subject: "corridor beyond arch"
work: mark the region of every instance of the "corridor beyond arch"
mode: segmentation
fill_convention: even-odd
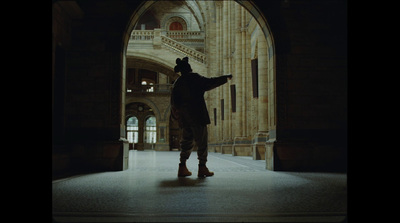
[[[232,155],[238,155],[253,156],[253,159],[266,159],[268,169],[273,169],[273,144],[276,138],[276,102],[275,53],[273,36],[266,20],[257,6],[251,1],[235,1],[239,7],[232,5],[230,1],[207,1],[195,3],[186,3],[188,8],[195,13],[196,20],[205,22],[197,25],[201,27],[208,27],[204,29],[205,41],[205,55],[207,59],[198,64],[195,59],[191,59],[194,71],[206,76],[216,76],[228,72],[233,72],[237,79],[231,84],[236,85],[238,94],[235,102],[239,108],[235,114],[227,114],[225,123],[214,121],[214,123],[222,123],[217,128],[211,125],[209,129],[211,133],[211,151],[222,152],[232,147]],[[251,77],[245,77],[250,67],[250,62],[246,55],[251,44],[244,41],[250,41],[250,34],[235,34],[237,38],[243,39],[243,44],[238,42],[236,48],[244,47],[243,52],[237,50],[236,54],[242,53],[229,61],[224,63],[249,64],[237,67],[221,67],[215,59],[215,43],[212,43],[218,34],[220,39],[225,32],[218,32],[217,27],[211,23],[212,19],[220,19],[221,24],[227,22],[228,17],[234,22],[242,27],[239,32],[246,32],[250,23],[247,23],[248,19],[240,7],[250,14],[260,28],[259,32],[251,31],[257,34],[257,46],[259,50],[255,50],[256,54],[252,54],[259,62],[259,75],[255,85],[260,85],[256,100],[258,105],[256,113],[260,121],[250,124],[246,123],[244,104],[246,99],[243,91],[247,91],[244,83],[251,81]],[[147,63],[154,64],[164,64],[171,69],[175,66],[174,62],[176,57],[184,57],[177,55],[167,57],[163,54],[157,53],[157,49],[162,49],[157,35],[163,35],[163,29],[151,31],[146,30],[134,31],[146,35],[142,37],[134,36],[136,40],[153,39],[149,48],[132,48],[131,34],[135,27],[146,27],[146,25],[141,26],[138,22],[144,14],[150,10],[158,1],[143,1],[132,15],[124,35],[124,45],[123,64],[127,65],[131,57],[143,61],[140,66]],[[219,118],[218,114],[225,111],[219,109],[218,101],[212,98],[225,98],[226,113],[231,105],[232,96],[224,96],[229,89],[225,89],[218,93],[209,93],[209,114],[216,110],[213,120]],[[242,126],[254,125],[258,132],[246,132],[251,128]],[[237,13],[237,18],[229,17],[228,11]],[[123,67],[122,71],[123,81],[126,74]],[[227,136],[220,134],[216,132],[227,132]],[[226,14],[226,18],[223,22],[221,16]],[[221,50],[224,41],[219,41]],[[232,124],[227,125],[227,120],[231,120]],[[173,19],[177,14],[169,16]],[[167,110],[163,114],[170,114]],[[237,116],[234,124],[234,116]],[[236,129],[236,133],[230,129]],[[226,9],[231,8],[227,11],[221,11]],[[163,23],[170,20],[165,19]],[[244,124],[240,123],[242,118]],[[169,124],[166,122],[167,130]],[[196,14],[196,11],[202,12]],[[268,148],[270,152],[266,152]]]

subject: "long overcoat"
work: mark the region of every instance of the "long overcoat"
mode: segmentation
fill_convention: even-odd
[[[175,82],[172,89],[171,98],[171,113],[173,117],[179,122],[180,127],[200,126],[204,126],[210,123],[210,119],[204,98],[204,93],[226,83],[229,75],[225,75],[217,77],[208,78],[200,75],[197,73],[185,73],[180,76]]]

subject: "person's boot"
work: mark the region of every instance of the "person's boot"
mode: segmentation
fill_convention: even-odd
[[[179,164],[178,177],[182,177],[191,176],[192,174],[192,172],[191,172],[187,169],[186,164]]]
[[[198,177],[204,177],[213,176],[214,174],[214,172],[209,171],[205,164],[199,164],[198,175]]]

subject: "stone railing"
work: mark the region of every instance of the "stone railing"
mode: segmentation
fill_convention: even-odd
[[[153,30],[133,30],[131,34],[131,41],[137,42],[136,47],[144,46],[152,43],[154,49],[161,49],[161,45],[165,46],[166,48],[184,56],[187,56],[201,63],[205,63],[207,62],[205,54],[195,49],[188,46],[181,42],[193,41],[204,42],[204,32],[196,31],[166,31],[159,29]],[[173,38],[169,37],[175,37]]]
[[[161,36],[162,43],[170,49],[183,55],[183,56],[187,56],[194,59],[199,62],[202,63],[206,64],[207,63],[206,56],[205,54],[198,51],[174,40],[170,38],[165,36]]]
[[[199,31],[165,31],[165,36],[180,42],[204,42],[204,37],[205,39],[204,32],[200,31]]]
[[[168,31],[160,30],[158,29],[162,35],[166,36],[179,42],[204,42],[204,32],[200,31]],[[153,40],[155,34],[154,30],[133,30],[131,34],[131,40]]]
[[[170,93],[173,85],[171,84],[155,84],[153,85],[147,85],[131,86],[127,86],[127,93],[149,93]]]
[[[131,34],[131,40],[143,40],[152,41],[154,38],[154,31],[152,30],[133,30]]]

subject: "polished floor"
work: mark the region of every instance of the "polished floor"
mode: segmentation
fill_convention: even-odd
[[[129,169],[124,171],[95,173],[75,176],[52,181],[52,200],[53,218],[55,222],[341,222],[345,221],[347,214],[347,175],[343,173],[322,173],[269,171],[265,169],[265,160],[253,160],[249,157],[240,157],[210,152],[208,158],[208,166],[210,170],[216,172],[214,176],[206,178],[197,178],[197,154],[193,151],[187,165],[193,173],[192,177],[178,178],[177,173],[179,158],[179,151],[130,151],[129,164]]]

